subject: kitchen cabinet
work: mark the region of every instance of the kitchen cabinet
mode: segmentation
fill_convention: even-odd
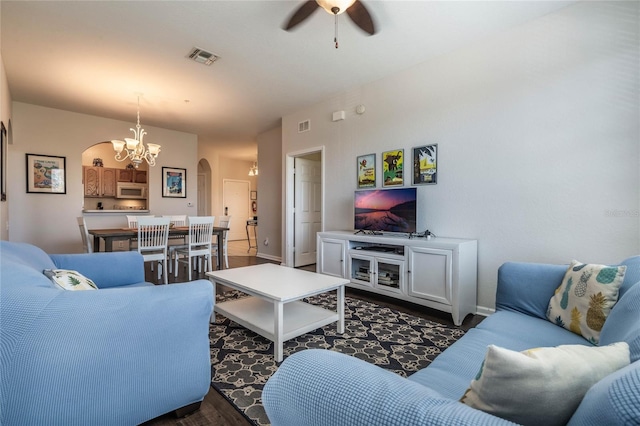
[[[117,175],[117,182],[123,182],[140,183],[147,184],[147,170],[125,169],[116,169]]]
[[[83,166],[83,172],[84,194],[85,197],[116,197],[116,168],[95,167],[91,166]]]

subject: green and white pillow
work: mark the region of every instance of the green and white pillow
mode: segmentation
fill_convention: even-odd
[[[97,290],[98,288],[92,280],[73,270],[55,269],[48,269],[43,271],[44,274],[52,280],[52,282],[56,284],[64,290],[78,291],[85,290]]]
[[[556,347],[544,347],[518,352],[492,345],[488,346],[488,351],[478,374],[460,401],[464,404],[519,424],[530,425],[565,425],[576,410],[589,388],[603,378],[630,363],[630,351],[626,341],[605,346],[564,345]]]
[[[546,317],[555,324],[582,336],[594,344],[598,344],[601,330],[610,311],[617,301],[619,289],[623,281],[627,266],[612,266],[592,264],[585,264],[574,260],[569,267],[560,286],[556,290],[549,303]]]

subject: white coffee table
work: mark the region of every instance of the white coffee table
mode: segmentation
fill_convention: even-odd
[[[263,264],[252,266],[208,272],[206,274],[213,283],[214,294],[218,283],[251,295],[241,299],[215,303],[214,311],[274,342],[274,356],[277,362],[283,361],[283,342],[337,321],[337,333],[344,333],[344,286],[349,280],[273,264]],[[300,301],[303,298],[335,290],[337,294],[337,311],[332,311]],[[216,320],[213,313],[211,321]]]

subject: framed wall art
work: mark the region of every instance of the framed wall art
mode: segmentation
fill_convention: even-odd
[[[27,193],[41,193],[66,194],[66,157],[55,156],[34,154],[26,154],[26,171]]]
[[[176,168],[162,167],[162,197],[179,198],[186,198],[186,169]]]
[[[413,185],[432,184],[437,184],[437,144],[427,145],[413,148]]]
[[[382,153],[383,175],[383,187],[403,186],[404,182],[403,178],[404,158],[404,152],[403,148],[398,150],[388,151]]]
[[[257,200],[257,191],[250,191],[250,199],[253,200]]]
[[[366,154],[368,155],[357,156],[357,166],[358,170],[357,177],[357,188],[372,188],[376,187],[376,160],[376,154]]]
[[[7,131],[5,127],[3,122],[0,122],[0,201],[7,201],[7,154],[8,156],[7,147]]]

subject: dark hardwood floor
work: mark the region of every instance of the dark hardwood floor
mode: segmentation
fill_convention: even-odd
[[[252,425],[231,404],[211,387],[199,410],[185,417],[177,418],[172,412],[144,423],[145,426],[167,426],[171,425],[190,426],[218,425],[241,426]],[[452,317],[448,314],[410,303],[357,290],[346,288],[346,295],[369,301],[420,317],[444,324],[453,326]],[[253,256],[229,256],[229,267],[233,268],[264,263],[269,263],[269,261]],[[460,328],[467,330],[478,324],[484,317],[476,315],[467,317]],[[178,278],[169,277],[169,283],[178,282],[183,282],[187,280],[185,268],[180,268]],[[146,280],[152,282],[157,282],[157,272],[151,272],[149,265],[146,265]],[[194,273],[193,279],[200,278],[207,278],[202,274]],[[302,268],[315,271],[315,265]],[[225,289],[218,289],[219,293]]]

